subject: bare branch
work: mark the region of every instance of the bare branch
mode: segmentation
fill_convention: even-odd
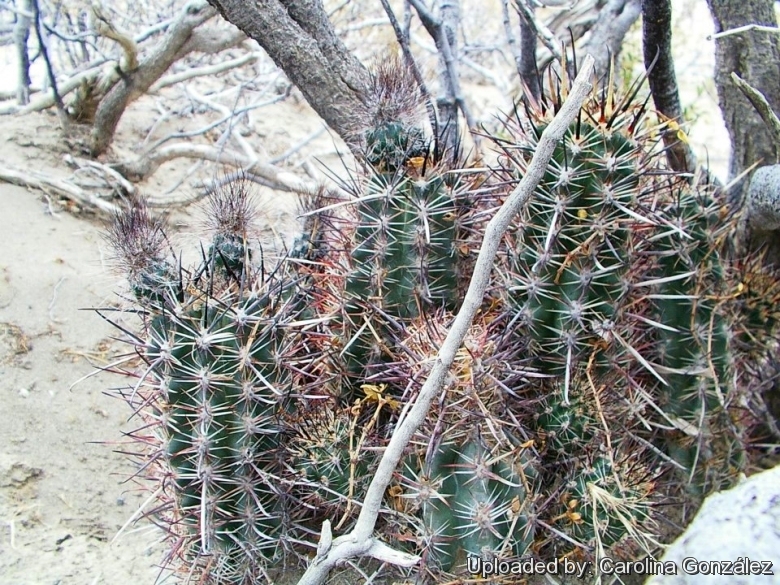
[[[46,94],[39,96],[24,107],[21,108],[14,104],[5,105],[0,107],[0,115],[17,114],[25,114],[46,109],[56,104],[53,91],[46,92]],[[63,97],[71,93],[85,83],[91,83],[100,76],[103,71],[102,63],[91,68],[81,72],[66,80],[59,88],[59,95]]]
[[[742,28],[741,34],[722,36],[715,41],[715,81],[720,108],[731,142],[731,152],[729,170],[729,180],[743,176],[743,171],[754,168],[755,164],[768,164],[775,160],[778,146],[769,129],[742,92],[733,82],[731,74],[736,71],[747,84],[761,92],[775,112],[780,112],[780,86],[777,82],[778,64],[780,60],[780,43],[775,35],[765,33],[753,25],[777,29],[777,18],[772,0],[752,0],[741,2],[730,0],[708,0],[716,34]],[[733,185],[729,192],[729,199],[735,201],[741,198],[748,181],[744,180]]]
[[[38,42],[40,52],[43,57],[46,67],[46,71],[49,82],[51,86],[59,118],[64,128],[68,125],[68,118],[61,95],[58,90],[57,81],[50,58],[48,48],[43,34],[38,0],[32,0],[33,16],[33,25]]]
[[[508,46],[515,62],[517,72],[520,74],[521,70],[521,49],[512,30],[512,26],[508,4],[509,0],[502,0],[502,24],[503,24]]]
[[[605,6],[598,11],[598,18],[591,31],[589,36],[578,52],[584,54],[590,54],[594,57],[596,64],[595,68],[597,77],[601,77],[608,73],[611,60],[616,61],[621,51],[624,38],[630,28],[642,13],[642,0],[609,0]]]
[[[643,18],[643,39],[644,61],[648,74],[649,85],[656,109],[668,122],[665,126],[663,136],[669,166],[675,171],[694,174],[696,167],[696,159],[690,147],[685,140],[681,138],[682,113],[671,48],[671,0],[644,0],[642,4]]]
[[[114,204],[95,196],[66,180],[52,177],[50,173],[41,173],[30,169],[18,170],[0,166],[0,181],[39,190],[45,193],[71,200],[82,205],[93,212],[112,213],[118,212],[118,208]]]
[[[387,487],[407,445],[427,414],[431,402],[441,391],[457,352],[483,300],[498,249],[503,235],[514,217],[532,196],[548,165],[554,149],[576,116],[591,87],[589,81],[593,73],[593,59],[588,56],[583,61],[580,71],[566,101],[559,112],[542,134],[532,160],[519,184],[488,224],[469,287],[461,308],[436,357],[429,376],[405,418],[400,421],[381,459],[367,493],[354,529],[348,534],[335,539],[326,554],[316,557],[300,580],[298,585],[322,585],[333,567],[347,559],[371,553],[377,542],[372,535]],[[403,553],[395,553],[395,561]]]
[[[458,21],[460,16],[458,2],[454,0],[443,2],[441,8],[442,18],[436,18],[420,0],[409,0],[427,31],[435,42],[442,65],[442,76],[444,95],[438,99],[439,113],[439,138],[453,157],[459,144],[458,127],[458,110],[463,113],[469,130],[476,130],[476,122],[469,109],[461,90],[455,52]],[[474,134],[475,144],[479,150],[480,135]]]
[[[29,103],[31,81],[29,72],[30,64],[28,49],[28,41],[33,9],[32,4],[32,0],[25,0],[23,10],[19,10],[13,30],[14,41],[16,46],[18,61],[18,77],[16,94],[18,105],[25,105]]]
[[[216,14],[215,10],[204,0],[192,0],[184,8],[175,22],[168,28],[167,33],[160,43],[147,55],[142,58],[137,69],[122,76],[121,83],[117,83],[100,102],[96,114],[90,141],[90,149],[93,155],[102,154],[108,147],[121,117],[129,103],[147,91],[152,84],[159,79],[175,60],[195,28]]]
[[[195,51],[211,54],[216,53],[236,45],[247,39],[245,35],[233,27],[220,34],[214,26],[203,30],[196,29],[177,56],[177,61],[191,51]],[[63,97],[71,93],[83,85],[92,85],[98,77],[105,77],[106,72],[104,66],[111,60],[107,58],[100,58],[92,61],[82,66],[82,70],[62,82],[59,88],[59,93]],[[0,105],[0,115],[15,114],[24,114],[49,108],[55,104],[54,94],[50,89],[46,94],[39,96],[31,103],[24,108],[14,104]],[[164,20],[132,38],[138,44],[167,29],[175,20]],[[110,79],[100,79],[99,85],[109,87],[120,77],[114,72]],[[15,94],[0,93],[0,98],[7,99]],[[32,88],[31,92],[38,92],[41,88]]]
[[[734,83],[748,99],[761,117],[771,134],[777,149],[780,153],[780,121],[763,94],[754,88],[745,81],[736,73],[732,71],[731,78]]]
[[[527,19],[522,12],[518,12],[520,23],[520,45],[521,57],[518,71],[521,81],[527,94],[536,104],[540,103],[541,97],[541,87],[537,62],[537,32],[533,22]]]
[[[215,26],[203,26],[193,31],[190,37],[182,47],[177,56],[177,60],[192,52],[197,52],[207,54],[217,54],[236,46],[247,40],[247,36],[244,32],[233,26],[228,28]]]
[[[355,56],[348,51],[333,29],[321,2],[310,0],[256,0],[250,3],[240,0],[209,0],[227,20],[233,23],[262,46],[275,63],[284,71],[314,110],[350,145],[364,128],[369,116],[369,106],[366,102],[366,92],[369,85],[369,73]]]
[[[215,64],[191,69],[163,77],[149,87],[149,93],[155,93],[164,88],[180,82],[198,77],[216,75],[225,71],[242,66],[249,63],[255,62],[260,57],[259,53],[248,53],[240,57]]]
[[[707,40],[714,40],[725,37],[751,31],[766,32],[776,34],[780,33],[780,28],[755,24],[748,24],[748,25],[737,27],[707,36]]]
[[[155,141],[152,145],[145,149],[148,153],[158,148],[170,140],[184,138],[190,138],[204,134],[210,130],[241,116],[250,111],[278,103],[287,97],[287,92],[273,97],[263,101],[253,103],[243,107],[231,110],[230,109],[220,110],[223,114],[222,117],[195,130],[183,131],[171,133]],[[162,119],[166,119],[164,115]]]
[[[121,47],[125,57],[124,62],[119,66],[125,71],[134,71],[138,66],[138,48],[134,39],[129,35],[115,26],[104,13],[99,3],[94,2],[89,5],[91,19],[91,23],[94,30],[99,34],[118,43]]]
[[[408,0],[409,4],[414,7],[423,25],[432,37],[435,38],[436,34],[435,35],[436,29],[442,24],[428,9],[420,0]]]
[[[256,160],[252,160],[246,156],[234,151],[229,151],[201,144],[175,143],[159,149],[134,161],[111,165],[124,176],[137,181],[149,176],[164,163],[179,158],[190,158],[210,161],[232,167],[239,167],[266,180],[270,186],[279,190],[302,193],[316,193],[321,186],[302,179],[292,173],[284,171],[272,165]]]
[[[553,56],[556,61],[560,62],[564,62],[563,55],[561,51],[560,42],[546,25],[537,18],[533,9],[526,0],[514,0],[516,6],[520,14],[529,22],[533,25],[538,37]]]

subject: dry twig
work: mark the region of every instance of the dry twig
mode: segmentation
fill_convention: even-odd
[[[777,116],[773,111],[769,103],[761,92],[754,88],[733,71],[730,76],[734,83],[751,103],[763,120],[772,136],[773,141],[777,145],[776,148],[780,149],[780,121]]]
[[[71,200],[80,204],[91,211],[111,214],[119,212],[118,207],[112,203],[96,196],[65,180],[52,177],[49,175],[28,169],[21,170],[0,166],[0,181],[39,190],[45,193]]]

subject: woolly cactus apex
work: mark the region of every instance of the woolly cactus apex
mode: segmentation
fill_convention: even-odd
[[[397,55],[377,61],[372,72],[368,93],[370,98],[369,103],[373,104],[372,118],[366,125],[365,139],[366,145],[366,161],[373,167],[382,172],[395,173],[410,158],[425,157],[428,151],[428,144],[421,126],[424,112],[422,108],[423,100],[419,87],[410,68]]]
[[[118,269],[125,274],[136,300],[142,304],[153,303],[162,304],[168,298],[176,298],[180,293],[180,276],[178,270],[169,259],[166,248],[165,221],[161,218],[153,216],[142,200],[138,205],[117,214],[109,225],[105,237],[112,249],[114,260]]]
[[[216,267],[223,269],[235,278],[239,280],[252,256],[249,244],[251,226],[256,214],[255,207],[251,197],[249,181],[242,176],[217,188],[207,200],[206,211],[206,227],[213,239],[208,253]]]

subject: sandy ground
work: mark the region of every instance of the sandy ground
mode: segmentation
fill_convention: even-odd
[[[38,194],[4,184],[0,188],[0,216],[3,220],[0,272],[0,585],[37,585],[153,583],[161,549],[155,545],[156,535],[146,529],[128,534],[112,542],[121,527],[140,504],[142,495],[124,481],[131,471],[127,461],[102,441],[118,441],[129,412],[124,404],[103,394],[104,389],[118,381],[104,374],[70,386],[116,349],[109,339],[112,329],[93,312],[80,310],[112,302],[112,282],[101,260],[105,251],[96,225],[65,213],[51,215]]]
[[[154,584],[163,552],[159,532],[142,521],[115,538],[147,496],[125,481],[134,470],[125,458],[114,452],[123,430],[133,429],[128,406],[104,393],[106,388],[124,383],[118,376],[101,374],[74,384],[123,348],[110,338],[116,331],[87,308],[115,305],[121,281],[108,269],[108,251],[100,236],[101,224],[93,218],[64,210],[47,195],[0,183],[0,450],[0,585],[45,585]],[[717,174],[725,175],[727,148],[711,79],[712,63],[711,46],[703,42],[708,30],[701,30],[696,50],[685,52],[678,65],[685,104],[691,104],[698,121],[689,135],[701,156],[707,151]],[[0,149],[6,166],[50,171],[63,177],[69,173],[62,156],[71,153],[57,130],[57,118],[49,112],[18,118],[0,117]],[[300,101],[292,100],[256,115],[251,138],[261,156],[275,157],[322,124]],[[133,106],[121,126],[114,153],[125,155],[144,140],[155,116],[155,101],[150,99]],[[159,194],[189,169],[190,163],[181,161],[165,166],[142,187],[143,192]],[[271,226],[290,221],[293,203],[289,197],[260,192],[262,208],[274,210],[267,216]],[[306,148],[305,157],[334,161],[332,139],[326,134]],[[156,135],[204,125],[208,119],[192,120],[173,119],[155,128]],[[694,11],[680,17],[705,24],[709,22],[705,4],[699,1]],[[195,219],[185,213],[176,217],[181,226],[190,226]],[[488,92],[471,94],[478,102]]]

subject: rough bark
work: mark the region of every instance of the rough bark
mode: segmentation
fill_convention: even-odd
[[[715,78],[720,106],[731,141],[730,179],[734,179],[754,165],[760,167],[777,163],[780,146],[773,138],[773,132],[745,94],[732,79],[732,73],[736,73],[743,82],[764,96],[769,108],[776,114],[780,111],[780,35],[764,30],[753,29],[718,37],[716,41],[716,67]],[[715,25],[715,32],[720,33],[748,25],[777,28],[773,0],[708,0]],[[780,230],[760,230],[753,227],[761,223],[761,219],[748,217],[739,236],[749,251],[768,247],[767,262],[780,264]],[[749,172],[746,178],[730,189],[729,199],[734,203],[754,197],[750,189]],[[752,213],[753,206],[746,201],[747,214]]]
[[[642,10],[642,0],[609,0],[604,7],[599,10],[597,20],[592,29],[589,37],[582,47],[579,52],[583,54],[589,54],[594,57],[596,73],[600,78],[609,73],[610,61],[614,59],[616,64],[621,50],[624,38],[630,28],[639,16]]]
[[[775,113],[780,111],[780,48],[778,44],[780,36],[762,31],[751,30],[740,33],[721,37],[716,40],[716,65],[715,78],[720,106],[732,144],[732,152],[730,166],[730,178],[734,178],[753,164],[765,165],[777,163],[777,147],[760,116],[740,90],[732,82],[730,73],[735,72],[750,85],[764,95]],[[750,24],[777,27],[773,0],[708,0],[717,33]],[[737,187],[733,192],[735,197],[740,194],[741,188]]]
[[[668,163],[673,170],[684,173],[695,173],[696,161],[690,146],[678,136],[680,126],[683,122],[679,94],[672,53],[671,0],[644,0],[642,4],[643,26],[643,50],[645,67],[648,71],[648,80],[656,110],[671,123],[664,128],[663,136]]]
[[[208,0],[223,16],[260,44],[277,65],[282,69],[312,107],[332,129],[350,144],[370,120],[370,106],[366,99],[369,82],[369,73],[347,49],[336,35],[321,2],[313,0]]]

